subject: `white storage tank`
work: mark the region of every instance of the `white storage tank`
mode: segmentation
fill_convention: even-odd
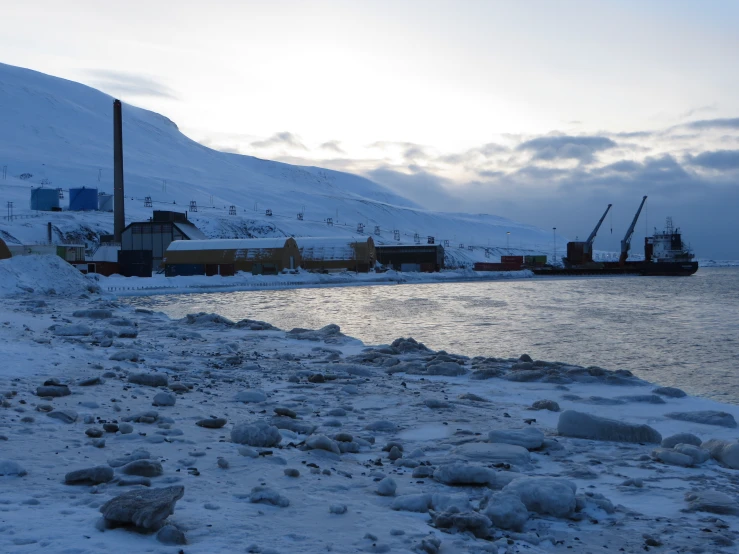
[[[98,210],[105,212],[114,212],[113,203],[113,195],[100,192],[98,195]]]

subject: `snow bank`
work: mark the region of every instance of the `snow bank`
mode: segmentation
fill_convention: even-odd
[[[83,274],[68,263],[57,256],[49,255],[29,255],[27,256],[18,256],[0,261],[0,297],[9,296],[31,292],[55,293],[61,295],[70,295],[82,293],[97,289]]]

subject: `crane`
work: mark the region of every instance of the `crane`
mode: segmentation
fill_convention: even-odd
[[[619,263],[622,267],[624,265],[627,259],[630,246],[631,239],[638,219],[645,202],[646,202],[647,196],[645,195],[628,230],[624,238],[621,242],[621,251],[620,256]]]
[[[612,205],[608,204],[606,210],[589,236],[586,241],[571,241],[567,243],[567,256],[562,258],[565,267],[570,268],[593,264],[592,249],[593,242],[602,224]]]
[[[583,250],[584,254],[592,261],[592,248],[593,242],[596,236],[598,231],[612,206],[612,204],[608,204],[607,208],[597,224],[589,236],[584,245]]]

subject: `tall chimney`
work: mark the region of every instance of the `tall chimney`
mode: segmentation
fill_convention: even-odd
[[[125,226],[124,203],[124,183],[123,160],[122,131],[122,122],[121,101],[116,99],[113,104],[114,110],[114,242],[120,243],[122,238],[122,232]]]

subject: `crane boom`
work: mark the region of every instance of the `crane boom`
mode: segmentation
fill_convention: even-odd
[[[592,245],[597,233],[610,209],[612,206],[612,204],[608,204],[607,208],[597,224],[589,236],[584,246],[584,252],[588,253],[592,253]]]
[[[623,265],[627,259],[630,246],[630,242],[638,219],[641,211],[646,200],[647,196],[645,195],[628,230],[624,238],[621,242],[620,264]]]

